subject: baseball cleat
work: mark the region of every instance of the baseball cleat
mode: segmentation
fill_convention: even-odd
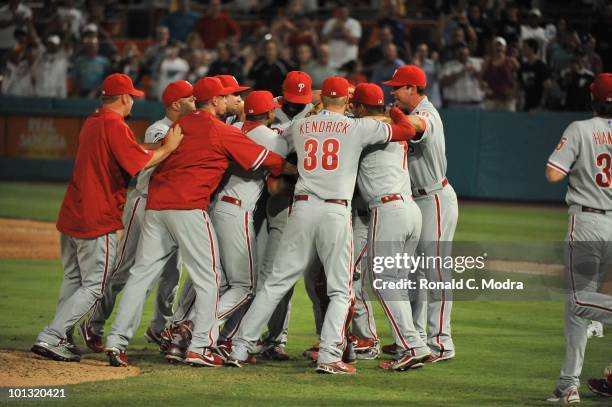
[[[289,360],[289,356],[282,345],[275,345],[268,348],[261,353],[261,357],[265,359],[276,361],[285,361]]]
[[[201,352],[196,352],[186,351],[185,356],[184,363],[188,364],[194,367],[206,366],[209,367],[216,367],[223,366],[225,363],[223,359],[209,348],[202,348]]]
[[[316,352],[318,358],[318,352],[320,347],[320,343],[315,343],[311,348],[307,349],[303,352],[303,356],[312,359],[311,353]],[[316,361],[316,356],[315,359]]]
[[[72,332],[66,334],[67,339],[66,340],[65,345],[68,347],[71,352],[80,356],[83,355],[81,351],[75,343],[74,340]]]
[[[354,351],[352,342],[349,342],[345,348],[344,353],[343,351],[342,361],[349,364],[353,364],[357,362],[357,359],[355,351]]]
[[[608,384],[607,379],[595,379],[593,378],[588,380],[587,384],[589,389],[594,393],[600,396],[607,397],[612,397],[612,386]]]
[[[165,357],[168,362],[171,363],[180,363],[184,362],[185,356],[185,352],[186,350],[181,348],[177,345],[173,343],[171,343],[165,353]]]
[[[398,347],[394,342],[393,344],[385,345],[382,346],[382,352],[389,355],[396,356],[398,353]]]
[[[110,366],[117,367],[127,367],[129,363],[126,352],[115,347],[107,348],[106,347],[105,351],[107,355]]]
[[[317,373],[328,374],[342,374],[351,375],[356,373],[356,368],[352,366],[341,361],[333,363],[321,363],[317,364],[316,371]]]
[[[378,346],[378,341],[374,339],[369,338],[365,338],[353,337],[353,349],[358,353],[364,351],[366,351],[371,348],[377,348]]]
[[[601,322],[595,321],[591,321],[587,328],[587,338],[593,338],[591,337],[600,338],[604,337],[603,329],[603,325]]]
[[[545,400],[551,402],[567,404],[580,403],[580,399],[578,391],[576,386],[571,386],[564,390],[563,390],[558,387],[554,390],[552,394]]]
[[[154,332],[151,327],[148,327],[144,334],[144,337],[148,343],[154,343],[159,346],[161,346],[161,335]]]
[[[82,337],[86,345],[92,352],[97,353],[101,353],[105,351],[105,347],[102,338],[102,336],[95,334],[91,328],[87,323],[87,320],[79,325],[79,329]]]
[[[62,341],[57,345],[52,345],[42,341],[38,341],[31,347],[31,352],[32,352],[40,356],[58,361],[69,362],[80,362],[80,355],[73,352],[66,342]]]
[[[455,352],[453,351],[441,351],[435,350],[437,351],[432,351],[432,357],[426,362],[429,363],[436,363],[441,362],[448,361],[454,358],[455,356]]]
[[[395,360],[388,360],[384,361],[379,364],[379,368],[387,370],[406,371],[404,370],[410,369],[419,364],[420,364],[422,368],[424,362],[425,362],[431,358],[431,354],[429,353],[424,355],[419,356],[415,356],[407,354]]]
[[[379,355],[379,351],[377,347],[370,347],[363,350],[358,351],[354,352],[356,353],[356,358],[359,360],[370,360],[377,359]]]
[[[178,326],[173,326],[168,327],[164,328],[160,334],[160,344],[159,344],[161,352],[166,352],[172,342],[180,336],[180,332]]]
[[[217,344],[216,351],[224,360],[228,359],[231,353],[232,349],[232,341],[230,340],[225,340],[227,341],[218,342]]]

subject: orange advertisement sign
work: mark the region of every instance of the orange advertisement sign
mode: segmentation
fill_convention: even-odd
[[[76,155],[79,133],[82,122],[80,118],[40,117],[8,116],[6,126],[6,155],[10,157],[21,158],[50,159],[73,159]]]

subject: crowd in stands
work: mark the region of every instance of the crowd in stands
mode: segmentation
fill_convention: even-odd
[[[48,0],[34,12],[28,1],[10,0],[0,8],[0,51],[3,95],[97,98],[102,79],[111,72],[125,72],[153,99],[158,99],[166,84],[178,79],[196,80],[207,75],[232,74],[242,83],[280,95],[282,82],[287,72],[298,69],[309,73],[316,89],[328,75],[343,75],[353,84],[368,81],[380,84],[391,77],[399,65],[414,64],[422,67],[428,75],[427,95],[436,106],[479,108],[490,110],[515,111],[561,110],[580,111],[590,109],[589,84],[596,74],[611,68],[612,0],[585,0],[574,2],[593,11],[589,21],[575,27],[557,13],[545,14],[559,2],[485,0],[423,1],[379,0],[338,3],[322,0],[235,0],[230,2],[175,0],[169,1],[161,16],[152,12],[151,37],[147,42],[122,37],[120,20],[114,11],[122,2],[106,0]],[[386,102],[393,102],[389,89],[385,89]]]

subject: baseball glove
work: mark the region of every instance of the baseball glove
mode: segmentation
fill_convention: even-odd
[[[366,116],[363,118],[368,118],[376,120],[381,121],[388,124],[392,124],[392,121],[390,117],[382,115],[376,115],[374,116]]]
[[[311,110],[307,113],[305,117],[309,117],[315,115],[319,113],[323,110],[323,105],[320,101],[319,103],[315,104]]]

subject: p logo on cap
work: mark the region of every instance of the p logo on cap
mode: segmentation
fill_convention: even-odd
[[[300,71],[290,71],[287,75],[283,83],[283,97],[285,101],[297,104],[306,104],[312,102],[312,96],[311,92],[312,82],[311,78],[307,73]]]
[[[425,72],[420,68],[414,65],[406,65],[402,66],[395,71],[391,80],[383,83],[384,85],[393,86],[401,86],[410,85],[415,86],[421,88],[425,88],[427,84],[427,80]]]

